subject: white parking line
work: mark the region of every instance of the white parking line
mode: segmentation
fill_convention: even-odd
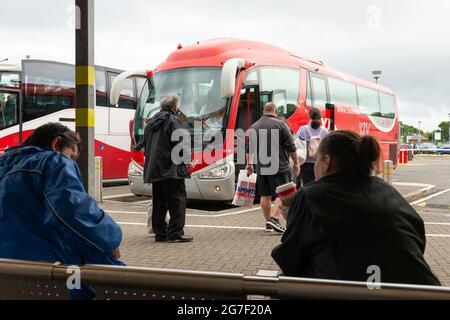
[[[450,226],[450,223],[431,222],[426,222],[423,224],[428,225],[437,225],[446,226]],[[130,224],[143,225],[147,225],[144,223],[140,223],[122,222],[118,223],[121,224]],[[246,229],[250,228],[251,229],[255,229],[252,227],[235,227],[229,226],[226,228],[242,228]],[[261,228],[255,228],[257,229],[261,229]],[[192,226],[196,226],[194,225],[189,225]],[[214,227],[212,226],[207,226],[210,227]],[[207,227],[206,224],[205,227]]]
[[[124,197],[136,196],[134,194],[130,193],[127,194],[121,194],[108,196],[104,196],[103,199],[108,200]]]
[[[431,237],[446,238],[450,238],[450,235],[442,234],[426,234],[426,237]]]
[[[187,225],[184,227],[191,228],[206,228],[219,229],[250,230],[265,230],[265,228],[261,227],[246,227],[226,226],[204,225]],[[147,224],[145,223],[123,222],[116,222],[120,225],[141,226],[147,226]],[[434,238],[432,237],[441,238],[450,238],[450,235],[444,234],[426,234],[426,237]]]
[[[425,198],[421,199],[418,200],[411,203],[411,205],[415,205],[419,204],[436,197],[446,193],[450,191],[450,189],[448,189],[434,194]]]
[[[186,214],[187,217],[199,217],[216,218],[235,215],[246,213],[258,210],[261,208],[257,207],[255,208],[247,209],[234,212],[225,213],[221,214],[211,214],[213,215],[207,214]],[[112,214],[121,214],[142,215],[148,215],[148,212],[144,212],[126,211],[117,211],[105,210],[107,213]]]
[[[231,229],[250,230],[265,230],[265,228],[261,227],[243,227],[229,226],[225,226],[205,225],[187,225],[184,227],[191,228],[204,228],[223,229]],[[124,225],[143,226],[147,226],[147,224],[145,223],[124,222],[116,222],[120,225]]]
[[[143,223],[126,222],[125,222],[117,222],[117,224],[122,225],[127,225],[142,226],[147,226],[147,224]]]
[[[145,201],[134,202],[137,204],[148,204],[152,203],[152,200],[143,200]]]
[[[223,229],[232,229],[251,230],[265,230],[265,228],[261,227],[245,227],[227,226],[223,226],[205,225],[186,225],[186,227],[195,228],[204,228]]]
[[[434,185],[421,183],[405,182],[395,182],[393,183],[394,185],[403,186],[421,187],[428,188],[435,187]]]
[[[450,214],[439,213],[435,212],[426,212],[422,211],[424,212],[419,212],[419,214],[425,214],[436,215],[444,217],[446,217],[450,218]]]
[[[112,211],[106,210],[104,211],[108,213],[109,214],[123,214],[140,215],[148,215],[148,212],[140,212],[124,211]]]
[[[236,215],[253,211],[260,210],[260,207],[256,207],[256,208],[247,209],[234,212],[225,213],[221,214],[210,215],[202,214],[187,214],[187,216],[194,217],[215,217],[213,218],[222,217]]]

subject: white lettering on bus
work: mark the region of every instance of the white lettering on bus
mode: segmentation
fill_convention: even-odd
[[[369,135],[370,131],[371,124],[368,122],[360,122],[360,134],[363,135]]]

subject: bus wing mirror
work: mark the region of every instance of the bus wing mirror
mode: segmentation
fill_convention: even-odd
[[[241,58],[234,58],[225,62],[222,72],[221,77],[221,98],[230,98],[234,96],[236,84],[236,74],[238,70],[245,67],[245,59]]]
[[[110,94],[110,101],[111,105],[116,106],[118,105],[120,97],[120,94],[122,90],[124,81],[128,78],[134,76],[143,76],[148,77],[149,72],[145,71],[126,71],[117,76],[113,82],[111,87]]]

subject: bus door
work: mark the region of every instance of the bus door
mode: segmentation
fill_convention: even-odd
[[[310,73],[310,79],[312,95],[312,107],[320,109],[322,111],[323,119],[322,118],[323,124],[327,129],[331,129],[331,119],[326,118],[325,112],[326,106],[330,101],[330,96],[328,86],[328,82],[326,77],[319,74],[314,73]]]
[[[235,126],[235,130],[240,129],[245,132],[249,129],[251,125],[259,119],[262,114],[260,109],[258,106],[260,105],[259,100],[259,91],[258,86],[247,86],[242,88],[237,113],[236,121]],[[236,174],[238,174],[240,170],[245,170],[245,164],[237,164],[237,139],[240,138],[235,137],[235,151]]]
[[[0,138],[2,138],[0,144],[0,156],[9,147],[19,145],[22,143],[22,134],[21,130],[18,134],[10,134],[3,140],[2,130],[13,127],[20,124],[20,97],[21,99],[20,91],[13,90],[9,90],[5,91],[1,90],[0,93]]]
[[[8,128],[19,124],[19,120],[20,116],[19,112],[20,100],[20,91],[11,91],[0,91],[0,130]]]

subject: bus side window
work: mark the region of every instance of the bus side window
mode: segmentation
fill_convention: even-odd
[[[371,116],[381,116],[380,109],[381,109],[380,104],[380,100],[378,91],[358,85],[357,88],[360,111],[363,114]]]
[[[387,118],[394,119],[396,114],[395,101],[395,97],[389,94],[387,94],[380,92],[380,101],[381,105],[380,108],[380,112],[381,116]]]
[[[332,77],[328,77],[328,82],[330,94],[330,99],[331,103],[336,104],[351,106],[357,106],[358,104],[356,85],[353,83],[337,79]]]
[[[261,106],[263,109],[265,99],[264,94],[270,94],[270,101],[276,104],[279,112],[279,116],[287,118],[291,116],[296,110],[298,104],[300,91],[300,70],[278,67],[260,67],[261,80],[260,78],[261,86],[261,93],[260,98],[261,102]]]
[[[107,97],[106,82],[106,77],[105,72],[103,69],[99,69],[95,71],[96,94],[96,106],[107,107],[108,107]]]
[[[328,97],[327,88],[327,84],[326,79],[321,77],[318,75],[312,74],[311,77],[312,86],[313,100],[313,104],[312,106],[320,109],[324,109],[326,104],[329,100]]]
[[[137,100],[134,93],[135,91],[133,78],[129,78],[124,81],[124,83],[120,96],[118,106],[119,108],[130,109],[135,109],[137,105]],[[110,86],[111,86],[113,82],[118,75],[119,74],[111,73],[111,72],[107,75],[109,75],[109,80]]]
[[[74,107],[75,93],[75,70],[73,65],[47,61],[37,61],[31,60],[23,62],[23,79],[25,79],[23,84],[24,88],[23,99],[23,121],[26,122],[31,120],[49,115],[56,112]]]

